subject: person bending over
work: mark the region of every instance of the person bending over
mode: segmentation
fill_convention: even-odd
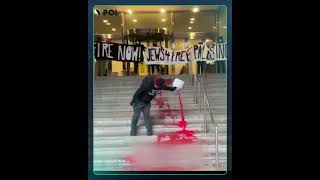
[[[152,126],[152,122],[150,118],[150,116],[151,100],[158,94],[160,90],[166,90],[175,91],[177,87],[169,87],[165,85],[165,80],[159,77],[150,76],[146,76],[143,80],[139,88],[138,88],[133,96],[132,100],[130,103],[131,106],[133,106],[134,113],[132,117],[131,128],[130,135],[132,136],[136,136],[137,134],[137,123],[139,119],[141,112],[143,113],[145,124],[147,131],[147,135],[149,136],[153,135]]]

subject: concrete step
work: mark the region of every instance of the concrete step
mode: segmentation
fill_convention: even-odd
[[[94,89],[99,88],[105,87],[106,88],[128,88],[126,87],[136,88],[140,87],[141,83],[142,82],[113,82],[108,81],[104,82],[97,82],[93,84]],[[205,87],[209,88],[214,87],[218,87],[223,86],[221,87],[226,87],[227,83],[227,82],[222,80],[220,81],[213,81],[205,82]],[[184,87],[185,88],[187,88],[196,87],[190,83],[185,82]],[[169,86],[171,86],[170,84]]]
[[[110,113],[123,112],[133,112],[133,107],[129,105],[125,106],[125,105],[116,106],[112,107],[102,105],[98,107],[96,106],[93,107],[95,113],[105,113],[112,112]],[[227,111],[227,107],[228,106],[211,104],[211,107],[213,111],[219,113]],[[184,112],[190,111],[194,111],[199,110],[199,106],[195,104],[191,104],[189,105],[187,104],[183,106]],[[160,113],[169,110],[167,107],[160,108],[155,105],[151,105],[151,114],[152,112],[156,113]],[[180,108],[178,104],[170,104],[170,109],[172,111],[176,111],[180,112]],[[203,107],[203,104],[201,108],[206,108],[206,106]]]
[[[104,99],[108,100],[108,98],[110,102],[117,102],[121,100],[132,99],[134,94],[134,93],[126,95],[121,95],[113,94],[115,95],[109,94],[108,95],[102,94],[97,94],[93,96],[93,98],[99,100]],[[161,98],[164,100],[166,100],[174,102],[179,102],[178,96],[173,94],[166,94],[168,95],[156,96],[152,101],[152,102],[156,102],[157,99]],[[194,95],[190,93],[191,94],[186,94],[182,95],[181,93],[181,96],[182,102],[187,101],[192,101],[195,97]],[[221,94],[212,94],[213,95],[209,96],[207,97],[221,98],[227,98],[219,95]],[[118,98],[119,100],[115,99]]]
[[[113,118],[109,117],[105,117],[107,118],[94,118],[93,121],[94,126],[119,126],[130,125],[131,123],[131,116],[130,118],[126,117],[115,117]],[[195,123],[203,123],[203,117],[200,116],[188,115],[185,117],[187,122],[191,124]],[[167,117],[163,119],[159,119],[159,117],[155,116],[151,116],[151,120],[155,123],[159,123],[163,124],[164,122],[167,124],[173,123],[173,122],[172,118],[168,117]],[[227,120],[226,116],[217,116],[216,115],[215,120],[217,123],[225,123],[228,121]],[[138,123],[143,125],[144,123],[144,119],[143,115],[140,115],[140,117]],[[174,123],[175,123],[181,120],[180,113],[174,121]]]
[[[95,148],[93,152],[94,156],[99,155],[112,155],[130,153],[134,148],[135,147],[141,147],[150,145],[153,143],[141,144],[135,144],[133,143],[127,146],[116,146],[118,145],[113,146],[113,144],[109,143],[109,146],[99,146],[101,142],[94,142],[95,144]],[[209,144],[211,145],[205,144],[183,144],[179,145],[175,145],[177,146],[188,147],[190,150],[194,148],[196,149],[200,149],[205,151],[205,153],[215,154],[216,147],[215,144]],[[223,153],[227,153],[227,147],[226,143],[222,144],[218,144],[218,154],[222,156],[227,155]],[[167,150],[170,152],[170,149]],[[173,151],[172,153],[174,153],[174,148]],[[97,143],[97,147],[96,145]]]
[[[106,88],[102,87],[104,88],[95,89],[93,93],[93,94],[104,93],[109,93],[124,94],[124,95],[128,94],[132,96],[136,91],[139,88],[135,87],[117,88],[114,87],[110,88]],[[216,87],[209,89],[211,88],[206,89],[208,94],[208,95],[212,93],[218,92],[220,91],[226,94],[227,92],[227,91],[226,87]],[[180,91],[181,96],[182,95],[187,94],[193,94],[196,92],[195,88],[185,88]],[[163,90],[162,93],[177,95],[175,92],[174,92]]]
[[[100,78],[96,78],[95,81],[113,80],[140,80],[140,81],[144,79],[144,77],[135,76],[127,77],[118,77],[107,76]],[[182,80],[190,82],[191,77],[189,76],[158,76],[164,79],[171,79],[178,78]],[[202,77],[203,80],[220,79],[227,79],[227,77],[225,76],[208,76],[206,77]],[[199,80],[202,78],[198,77]]]
[[[130,80],[137,79],[141,80],[145,77],[139,76],[101,76],[103,77],[98,77],[94,80],[100,81],[98,80],[108,80],[112,79],[123,80]],[[209,74],[205,76],[197,76],[199,80],[201,78],[204,79],[226,79],[227,77],[227,75],[225,74]],[[191,75],[160,75],[162,76],[157,76],[165,79],[169,79],[177,78],[186,80],[190,81]]]
[[[119,96],[118,100],[114,98],[110,99],[112,98],[108,99],[107,97],[100,98],[96,97],[98,98],[93,99],[94,106],[102,105],[107,106],[113,107],[116,106],[128,106],[132,99],[133,98],[120,98]],[[166,97],[164,106],[169,104],[171,106],[180,106],[180,102],[176,99],[171,98],[167,98]],[[182,100],[182,105],[184,106],[190,105],[194,105],[198,104],[194,102],[193,97],[189,97],[191,98],[186,98]],[[152,102],[151,100],[151,105],[156,105],[157,101],[153,100]]]
[[[96,121],[98,120],[94,119],[94,126],[97,127],[121,127],[128,126],[128,128],[131,124],[131,120],[128,119],[119,121],[114,120],[112,121]],[[169,126],[180,121],[180,119],[177,119],[173,121],[172,119],[167,118],[164,120],[156,119],[152,119],[153,124],[156,125],[160,125]],[[199,119],[193,119],[187,118],[187,121],[189,125],[198,124],[204,124],[204,122],[203,118]],[[221,124],[226,124],[227,122],[227,120],[223,120],[215,119],[215,122]],[[145,124],[143,119],[140,119],[137,125],[140,126],[144,126]]]
[[[128,92],[124,92],[118,93],[115,91],[108,91],[110,92],[105,91],[103,92],[99,92],[92,94],[94,95],[93,97],[99,98],[103,97],[108,98],[116,97],[127,98],[132,98],[135,92],[135,91]],[[216,90],[218,91],[207,92],[208,97],[212,96],[215,97],[227,97],[227,95],[226,91],[222,90]],[[195,92],[184,92],[180,94],[183,101],[184,98],[192,98],[197,95],[198,97],[199,95],[199,93],[196,94]],[[173,92],[170,93],[172,94],[163,94],[161,97],[169,99],[173,99],[177,100],[178,99],[178,95]],[[160,97],[159,95],[155,97]],[[201,95],[203,95],[202,92]]]
[[[113,86],[128,86],[137,87],[141,85],[141,81],[133,81],[131,80],[125,81],[109,80],[111,81],[106,81],[94,82],[93,86],[104,86],[108,87]],[[227,81],[225,80],[212,80],[210,81],[205,82],[206,87],[207,86],[212,85],[224,84],[227,84]],[[191,87],[192,85],[192,83],[185,81],[184,86]],[[171,85],[170,83],[169,85]]]
[[[124,147],[133,146],[138,144],[142,144],[155,143],[157,140],[157,136],[153,135],[155,136],[132,136],[112,137],[95,137],[94,140],[94,147],[97,148],[118,147],[126,146]],[[209,145],[214,145],[215,143],[215,135],[211,135],[205,134],[201,133],[203,134],[196,134],[197,139],[207,141],[205,142]],[[225,135],[219,135],[218,138],[218,144],[221,145],[226,145],[227,143],[227,136]]]
[[[103,89],[101,88],[110,89],[121,89],[132,88],[136,89],[140,87],[140,84],[135,83],[133,84],[124,83],[118,84],[111,83],[109,82],[110,83],[100,84],[96,84],[92,87],[95,89]],[[207,89],[218,87],[227,87],[227,83],[225,82],[217,82],[211,83],[209,82],[205,84]],[[183,89],[188,88],[193,88],[193,86],[186,84],[185,83]]]
[[[120,98],[119,99],[119,100],[114,99],[100,98],[91,99],[93,100],[93,106],[102,107],[107,107],[126,106],[130,106],[130,101],[131,103],[132,98],[126,98],[128,99]],[[225,106],[226,103],[227,105],[227,99],[211,97],[208,97],[209,102],[217,105],[218,106]],[[190,97],[190,98],[183,99],[182,102],[183,107],[188,106],[200,105],[194,100],[195,99]],[[168,105],[170,105],[170,107],[180,107],[180,103],[175,99],[167,99],[167,100],[164,105],[165,107]],[[155,106],[158,107],[158,105],[156,105],[156,101],[151,101],[151,106]],[[197,101],[201,100],[202,103],[203,99],[202,97],[197,99],[199,100]],[[219,105],[219,104],[223,104],[224,105]]]
[[[133,77],[103,77],[102,80],[95,80],[93,86],[94,90],[93,93],[94,97],[93,101],[94,111],[94,131],[88,134],[93,134],[94,142],[94,170],[98,171],[123,170],[119,168],[129,163],[121,160],[121,157],[130,152],[131,152],[133,145],[151,143],[156,141],[157,136],[146,136],[146,129],[144,125],[143,115],[141,114],[138,124],[138,136],[129,136],[131,119],[133,112],[132,108],[129,104],[133,94],[140,85],[143,77],[131,76]],[[193,98],[194,94],[194,87],[190,84],[190,75],[183,75],[181,76],[168,76],[164,78],[177,78],[182,79],[185,83],[184,88],[181,93],[185,111],[185,116],[188,123],[187,129],[195,131],[198,138],[205,141],[207,145],[197,146],[193,148],[205,148],[205,155],[200,159],[203,164],[199,170],[216,170],[214,158],[215,152],[215,136],[214,127],[209,121],[209,133],[204,133],[204,126],[203,113],[198,112],[198,104],[195,103]],[[218,131],[219,157],[219,166],[220,170],[226,170],[227,161],[226,152],[227,137],[226,110],[227,108],[226,103],[227,99],[226,94],[226,74],[208,74],[206,82],[205,82],[210,102],[215,104],[214,113],[215,119],[219,126]],[[151,109],[151,114],[153,122],[153,128],[154,134],[169,132],[173,132],[182,129],[173,125],[167,125],[165,126],[160,123],[161,119],[157,116],[160,112],[154,104]],[[163,97],[167,98],[171,110],[172,109],[180,110],[177,95],[169,91],[163,91]],[[163,120],[167,123],[172,123],[172,119],[168,117]],[[176,121],[180,121],[180,114],[179,112]],[[181,158],[181,164],[188,163]]]
[[[93,99],[94,101],[98,103],[103,102],[110,104],[117,103],[123,103],[121,102],[127,103],[131,101],[133,97],[132,96],[134,95],[128,96],[121,96],[113,95],[115,96],[107,95],[95,95]],[[213,94],[209,96],[208,95],[208,99],[216,100],[217,101],[227,101],[227,97],[225,96],[221,96],[221,94]],[[194,103],[196,98],[191,95],[187,95],[189,96],[183,96],[182,98],[182,102],[183,104]],[[166,101],[169,101],[169,103],[179,103],[178,97],[176,96],[163,96],[162,99]],[[158,100],[154,99],[150,102],[152,103],[156,103],[157,101]],[[203,96],[196,96],[199,98],[203,98]],[[155,98],[159,98],[161,97],[157,97]]]
[[[93,155],[94,159],[105,160],[114,160],[121,159],[126,155],[131,153],[135,150],[133,146],[127,147],[123,146],[119,147],[103,147],[95,148],[93,152]],[[200,159],[207,160],[212,160],[214,159],[216,154],[216,150],[215,145],[195,145],[185,144],[187,145],[181,144],[183,145],[178,145],[174,148],[169,148],[165,150],[165,153],[170,154],[176,154],[176,148],[186,148],[189,152],[196,151],[202,154],[197,154],[203,157]],[[218,159],[227,159],[227,146],[225,145],[219,145],[218,148]],[[144,145],[140,144],[142,145],[136,145],[142,147],[146,146],[151,148],[150,145]],[[183,161],[183,158],[181,158],[181,161]]]
[[[131,125],[131,121],[130,118],[125,119],[127,120],[122,120],[116,121],[118,120],[99,121],[95,119],[94,120],[94,126],[97,127],[120,127],[129,126]],[[170,126],[180,121],[182,119],[178,118],[174,120],[167,118],[163,120],[159,119],[152,119],[153,124],[156,125]],[[197,119],[193,119],[186,117],[188,118],[186,118],[189,125],[204,124],[204,119],[202,118]],[[224,119],[220,120],[221,119],[215,118],[214,117],[215,122],[221,124],[226,124],[228,120]],[[139,119],[137,126],[144,126],[145,124],[144,119]],[[207,120],[209,120],[208,117]]]
[[[99,112],[101,113],[95,113],[93,117],[96,118],[107,118],[120,117],[124,117],[129,119],[130,120],[133,114],[133,112],[123,112],[119,113],[119,115],[114,113],[108,112],[101,112],[103,113]],[[226,119],[227,117],[227,112],[225,111],[223,112],[214,112],[213,115],[214,117],[219,116],[225,116]],[[151,113],[151,116],[157,116],[160,114],[156,113]],[[185,116],[186,119],[190,118],[188,117],[190,116]],[[142,114],[139,116],[143,116]],[[202,117],[204,116],[199,116]]]
[[[103,102],[99,102],[99,100],[98,100],[93,104],[95,109],[102,109],[100,108],[107,109],[128,109],[132,110],[134,108],[128,103],[131,101],[124,101],[115,103]],[[169,109],[168,105],[170,106],[170,109],[180,109],[180,105],[178,102],[170,101],[167,104],[160,108],[159,106],[152,102],[151,103],[151,109],[158,110],[159,108],[162,109]],[[189,101],[183,101],[183,107],[184,109],[188,107],[199,107],[199,104],[193,103],[193,100]],[[222,105],[215,105],[214,107],[217,109],[221,109],[226,108],[226,106]],[[211,101],[214,102],[214,101],[215,100]]]
[[[94,137],[108,136],[112,137],[117,136],[125,136],[129,135],[130,131],[130,127],[126,126],[127,127],[95,127],[94,130]],[[153,125],[153,133],[155,134],[164,133],[175,132],[181,130],[181,128],[176,126],[170,127],[163,127],[163,125]],[[189,125],[188,127],[187,125],[187,129],[195,132],[196,133],[200,133],[204,132],[204,127],[201,125]],[[227,131],[227,127],[222,125],[223,124],[219,124],[218,132],[218,136],[220,134],[226,134]],[[139,127],[138,128],[138,136],[142,135],[145,136],[146,134],[146,128],[141,126]]]
[[[122,106],[126,107],[129,106],[132,108],[129,103],[130,103],[131,99],[124,100],[118,101],[115,100],[111,101],[110,99],[110,101],[103,99],[94,99],[93,102],[93,106],[96,107],[105,107],[103,108],[111,107],[115,107]],[[209,98],[209,101],[212,106],[214,105],[218,108],[223,107],[227,107],[227,100],[225,99]],[[182,100],[183,105],[184,109],[188,106],[195,107],[193,106],[198,106],[200,105],[194,102],[191,99],[187,101],[186,100]],[[170,105],[170,109],[179,109],[180,106],[178,102],[173,101],[169,101],[168,104]],[[158,107],[154,102],[150,102],[153,103],[150,105],[154,107],[152,108]],[[165,105],[164,109],[166,107]]]
[[[108,82],[106,81],[113,82],[140,82],[140,84],[143,80],[144,79],[133,78],[129,79],[123,78],[110,78],[108,79],[96,79],[95,78],[94,83],[97,82]],[[219,77],[221,78],[209,78],[203,79],[203,82],[214,81],[227,81],[227,78],[223,77]],[[192,84],[190,83],[193,83],[189,80],[191,79],[181,78],[177,77],[178,78],[185,82],[186,83]],[[175,78],[176,77],[171,78],[163,78],[167,80],[172,80],[172,82]]]
[[[94,107],[101,108],[117,108],[121,109],[123,108],[130,107],[132,110],[132,106],[129,103],[131,102],[131,98],[129,101],[125,100],[120,101],[116,102],[109,101],[105,100],[97,99],[94,102]],[[171,107],[179,108],[180,107],[180,103],[176,100],[168,99],[165,103],[162,108],[168,109],[168,105]],[[198,104],[194,102],[193,103],[193,98],[191,99],[192,98],[184,100],[182,100],[182,103],[183,107],[192,106],[198,106]],[[157,108],[159,107],[156,103],[155,101],[151,101],[151,108]]]
[[[121,80],[123,79],[112,79],[108,80],[102,80],[98,81],[96,80],[91,84],[101,84],[106,83],[108,85],[113,84],[111,83],[118,84],[126,83],[131,84],[141,84],[143,80],[135,79]],[[207,79],[207,81],[202,81],[206,84],[210,83],[214,83],[225,82],[226,84],[227,80],[225,79]],[[198,82],[193,82],[193,83],[188,80],[184,80],[182,79],[180,80],[184,81],[185,86],[186,85],[191,85],[196,83]],[[174,80],[175,79],[171,79],[171,84]]]
[[[111,103],[124,101],[130,99],[131,102],[133,95],[132,93],[130,96],[126,96],[108,95],[96,95],[92,98],[95,100],[103,100],[106,102],[107,102]],[[219,101],[227,101],[227,95],[225,94],[208,94],[208,98],[211,99]],[[170,100],[168,101],[178,102],[178,97],[173,95],[167,95],[162,97],[164,98],[162,99]],[[182,102],[187,101],[191,101],[195,98],[194,96],[190,94],[191,95],[181,95],[182,101]],[[201,96],[197,95],[198,98],[203,98],[203,96]],[[153,99],[152,102],[155,102],[155,99]],[[161,97],[157,97],[155,98],[159,98]]]
[[[132,97],[119,97],[120,98],[116,99],[118,97],[111,98],[108,99],[106,96],[96,96],[93,100],[94,105],[97,106],[102,105],[115,107],[113,106],[128,106],[132,99]],[[172,98],[167,97],[162,99],[166,101],[165,105],[168,104],[173,106],[178,105],[180,104],[177,97]],[[195,98],[191,97],[186,97],[182,99],[182,103],[184,105],[182,106],[198,104],[195,102]],[[217,97],[219,98],[213,97],[208,97],[208,99],[213,102],[226,103],[227,101],[227,99],[223,97]],[[158,102],[155,99],[151,101],[151,104],[154,105]],[[204,97],[200,97],[202,101]]]
[[[126,117],[131,119],[132,115],[133,115],[133,111],[122,111],[121,113],[109,112],[94,112],[94,117],[97,118],[104,118],[111,117],[109,118],[118,117]],[[216,116],[225,116],[227,115],[227,111],[225,110],[213,110],[213,115]],[[151,116],[157,116],[161,113],[160,112],[155,110],[156,111],[151,111]],[[187,114],[185,117],[188,118]],[[202,116],[203,115],[199,116],[202,117]],[[191,111],[193,111],[192,109]]]
[[[106,165],[110,163],[116,163],[124,165],[129,165],[129,162],[125,160],[121,159],[110,159],[105,160],[95,160],[95,164],[98,165],[106,164],[104,165]],[[211,156],[212,157],[202,157],[201,160],[206,160],[211,162],[209,163],[215,163],[215,158]],[[226,162],[226,158],[218,158],[219,162]]]
[[[116,163],[100,163],[94,164],[94,171],[123,171],[122,167],[126,166],[127,165],[131,165],[128,163],[124,163],[118,162]],[[184,170],[182,171],[216,171],[216,166],[215,161],[211,161],[213,162],[208,162],[203,164],[200,168],[194,169],[190,169],[186,166]],[[227,169],[227,160],[220,160],[219,163],[219,171],[226,171]],[[139,169],[134,170],[134,169],[131,171],[138,171]],[[183,164],[182,162],[181,164]]]
[[[116,159],[120,159],[131,152],[132,152],[132,148],[130,147],[112,147],[110,148],[95,148],[95,149],[94,153],[93,151],[94,159],[105,160]],[[202,152],[204,157],[210,157],[212,158],[207,158],[205,159],[210,159],[210,161],[214,159],[216,153],[215,152],[215,146],[213,145],[208,145],[213,147],[200,147],[198,146],[193,148],[196,149],[201,149]],[[227,159],[227,149],[225,145],[220,145],[222,146],[218,146],[218,159]],[[188,150],[192,151],[193,149],[189,146],[188,145]],[[170,151],[168,153],[172,154],[176,153],[174,151],[170,152]],[[183,159],[180,160],[183,161]]]
[[[101,93],[108,93],[117,92],[120,94],[130,94],[136,92],[136,90],[140,87],[123,87],[125,86],[119,87],[114,87],[116,86],[111,87],[107,87],[103,86],[105,87],[99,87],[95,88],[94,86],[94,90],[93,92],[94,94]],[[207,93],[213,93],[218,91],[222,91],[225,93],[227,93],[227,87],[222,85],[220,86],[218,86],[206,88]],[[190,94],[195,93],[196,90],[195,87],[184,87],[182,88],[184,89],[180,90],[181,94]],[[162,90],[163,93],[167,92],[168,93],[174,94],[173,92],[165,90]]]
[[[108,107],[96,107],[95,105],[94,109],[94,113],[106,113],[110,112],[112,113],[129,112],[133,112],[133,108],[130,106],[126,106]],[[227,111],[227,107],[225,106],[214,106],[212,108],[214,112],[225,112]],[[184,110],[196,110],[200,108],[196,105],[185,105],[184,108]],[[172,111],[179,111],[180,109],[178,106],[178,105],[174,106],[171,106],[170,109]],[[151,107],[151,112],[154,111],[161,111],[158,107],[152,106]],[[168,108],[164,109],[167,110],[167,109]],[[120,107],[122,108],[119,108]]]

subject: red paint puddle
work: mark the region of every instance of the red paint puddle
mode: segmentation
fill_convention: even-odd
[[[141,146],[136,149],[129,155],[123,158],[131,164],[122,168],[128,170],[151,171],[177,171],[190,170],[200,168],[201,163],[197,163],[203,156],[201,148],[193,145],[200,145],[206,142],[198,140],[194,132],[186,129],[187,125],[187,121],[185,120],[183,106],[180,94],[178,90],[178,97],[180,108],[181,116],[181,120],[175,124],[174,121],[178,116],[178,112],[171,110],[167,98],[162,97],[162,92],[159,93],[157,97],[154,98],[154,105],[159,107],[159,116],[164,126],[169,125],[164,122],[165,117],[169,117],[173,120],[171,125],[177,126],[182,129],[175,132],[161,133],[157,134],[157,141],[151,144]],[[171,84],[172,80],[166,80],[166,85]],[[182,159],[183,163],[179,163]]]
[[[195,141],[194,137],[188,140],[181,138],[185,140],[179,140],[179,136],[174,133],[170,133],[174,138],[170,141],[164,141],[152,143],[153,144],[140,145],[134,148],[132,152],[127,156],[123,159],[129,164],[123,167],[124,170],[133,171],[176,171],[195,170],[199,169],[204,165],[201,158],[205,155],[199,145],[203,144],[203,141]],[[161,137],[160,135],[160,139],[165,139],[168,137]]]
[[[187,123],[184,116],[184,112],[181,98],[180,93],[180,91],[178,91],[178,96],[180,107],[181,116],[181,120],[174,125],[176,125],[183,129],[178,131],[169,133],[161,133],[157,135],[157,143],[174,144],[180,144],[193,143],[197,139],[194,133],[194,131],[186,130]]]

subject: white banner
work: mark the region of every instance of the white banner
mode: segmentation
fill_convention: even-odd
[[[184,51],[174,51],[170,49],[159,47],[148,47],[145,52],[144,58],[144,62],[147,64],[167,64],[165,65],[172,64],[181,64],[188,63],[192,60],[192,56],[193,57],[191,53],[192,48],[190,48]]]
[[[226,60],[227,58],[227,44],[225,43],[218,43],[212,45],[208,47],[204,44],[199,44],[195,45],[192,47],[182,51],[174,51],[170,49],[166,48],[158,47],[150,47],[146,48],[146,50],[144,54],[144,63],[147,64],[161,64],[159,65],[182,64],[189,63],[192,61],[202,61],[213,62],[219,60]]]

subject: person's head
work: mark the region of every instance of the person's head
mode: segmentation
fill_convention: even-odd
[[[163,87],[165,84],[165,80],[162,78],[155,78],[154,83],[155,88]]]

